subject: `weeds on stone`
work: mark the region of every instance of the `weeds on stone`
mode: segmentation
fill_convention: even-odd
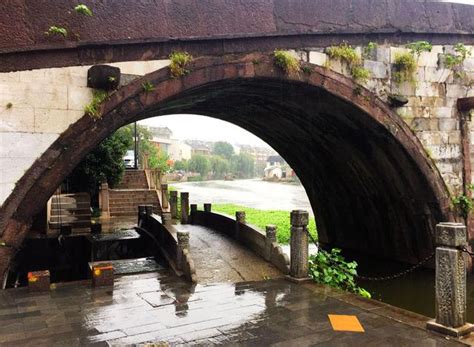
[[[394,60],[394,67],[395,73],[394,71],[393,77],[394,81],[398,84],[405,82],[416,83],[415,75],[417,64],[413,54],[409,52],[404,53],[396,53]]]
[[[370,59],[375,52],[378,46],[378,44],[374,42],[370,42],[364,47],[363,52],[363,57],[366,59]]]
[[[300,71],[300,63],[298,60],[291,52],[282,50],[275,50],[274,53],[274,64],[282,70],[287,74],[294,73],[296,73]]]
[[[148,81],[144,81],[146,82],[142,83],[143,91],[144,89],[145,93],[149,93],[155,90],[155,86],[150,82]]]
[[[92,17],[93,15],[93,13],[90,8],[83,4],[78,4],[78,5],[74,7],[74,11],[82,15]]]
[[[305,74],[310,75],[313,71],[312,67],[310,66],[305,66],[301,67],[302,72]]]
[[[432,44],[430,42],[426,41],[417,41],[405,45],[405,47],[409,49],[412,55],[416,55],[418,58],[422,52],[431,52],[432,48]]]
[[[97,119],[101,117],[100,111],[99,108],[101,103],[108,97],[108,93],[104,90],[97,89],[93,91],[93,98],[91,102],[85,106],[84,110],[86,115],[90,116],[92,118]]]
[[[469,216],[471,212],[474,207],[474,202],[473,198],[467,195],[463,194],[459,194],[458,196],[454,197],[452,201],[455,208],[460,216],[466,220]],[[474,191],[474,185],[470,183],[467,187],[470,192]]]
[[[471,51],[462,43],[457,43],[454,47],[454,54],[448,53],[443,54],[442,59],[443,57],[443,63],[446,68],[453,70],[454,77],[460,78],[464,78],[463,64],[466,58],[471,55]]]
[[[51,26],[45,33],[45,35],[50,36],[61,36],[65,38],[68,36],[68,32],[66,28],[58,26]]]
[[[174,52],[170,54],[169,59],[171,60],[170,64],[170,68],[171,74],[174,78],[179,78],[188,74],[190,71],[187,67],[192,60],[192,56],[189,53],[185,52]]]
[[[362,60],[353,47],[344,42],[337,46],[332,46],[326,49],[326,53],[327,53],[330,59],[337,59],[342,62],[346,63],[349,67],[351,76],[355,81],[362,83],[366,83],[370,76],[370,72],[362,66]]]

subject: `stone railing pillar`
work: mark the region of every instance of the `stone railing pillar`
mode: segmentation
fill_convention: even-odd
[[[304,281],[308,280],[308,240],[307,227],[309,220],[309,215],[307,211],[299,210],[293,210],[290,215],[291,230],[290,241],[290,272],[289,279],[298,282]]]
[[[271,260],[272,250],[272,243],[277,241],[276,235],[277,229],[278,228],[274,225],[267,225],[266,227],[265,252],[264,257],[266,261],[270,261]]]
[[[245,211],[236,211],[235,215],[236,217],[236,224],[235,235],[235,239],[240,240],[240,232],[241,234],[240,228],[240,224],[245,224],[246,222],[246,215]]]
[[[139,227],[141,225],[143,220],[144,220],[144,216],[146,215],[146,205],[138,205],[138,218],[137,223]]]
[[[212,204],[210,203],[204,203],[203,206],[205,212],[211,212],[212,208]]]
[[[109,188],[107,183],[102,183],[100,187],[99,202],[99,207],[101,211],[101,217],[106,218],[110,218],[110,213],[109,192]]]
[[[189,232],[185,231],[177,231],[178,248],[177,261],[177,266],[179,270],[183,269],[184,256],[183,251],[185,250],[189,250]]]
[[[460,250],[467,245],[467,235],[466,228],[463,224],[457,223],[441,223],[436,226],[436,264],[435,289],[436,319],[427,323],[427,328],[441,333],[457,337],[465,335],[474,330],[474,325],[466,323],[466,313],[467,309],[466,296],[466,262],[463,252]]]
[[[145,205],[145,213],[147,216],[151,216],[153,213],[153,205]]]
[[[171,191],[170,194],[170,206],[171,218],[176,220],[177,218],[178,220],[178,192],[176,191]]]
[[[162,212],[161,216],[162,220],[162,224],[165,226],[170,226],[172,225],[172,221],[171,214],[170,212]]]
[[[189,220],[189,193],[187,192],[182,192],[180,193],[181,201],[181,224],[188,224]]]
[[[167,210],[169,206],[168,191],[168,184],[161,184],[162,204],[162,208],[166,210]]]
[[[189,222],[190,224],[194,224],[194,218],[195,214],[197,211],[197,204],[190,204],[190,217]]]

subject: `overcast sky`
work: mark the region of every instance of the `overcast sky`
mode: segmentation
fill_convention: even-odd
[[[249,132],[239,127],[227,122],[208,117],[195,115],[189,115],[179,114],[181,115],[161,116],[147,119],[139,122],[140,124],[157,127],[162,126],[166,126],[172,130],[173,134],[173,138],[184,140],[185,139],[192,139],[212,141],[226,141],[235,144],[247,144],[257,146],[263,146],[268,147],[267,144]]]

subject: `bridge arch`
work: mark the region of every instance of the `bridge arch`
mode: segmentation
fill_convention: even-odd
[[[324,243],[407,261],[416,261],[432,251],[434,224],[453,219],[446,186],[434,164],[427,156],[420,142],[404,122],[380,99],[348,78],[319,66],[307,64],[305,71],[288,75],[274,66],[271,55],[249,54],[236,56],[205,57],[194,60],[187,75],[178,79],[171,77],[169,69],[164,68],[144,76],[117,90],[101,105],[102,117],[96,120],[86,115],[69,127],[23,176],[0,210],[0,228],[3,232],[1,240],[14,247],[0,247],[0,270],[4,272],[16,246],[20,246],[31,220],[53,193],[56,188],[89,151],[121,126],[138,120],[156,116],[184,113],[210,116],[231,122],[253,133],[269,144],[288,161],[302,181],[317,217],[320,241]],[[156,89],[146,92],[142,86],[145,81],[152,83]]]

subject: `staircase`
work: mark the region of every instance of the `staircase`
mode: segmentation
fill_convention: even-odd
[[[138,212],[138,205],[153,205],[153,209],[154,213],[161,213],[161,208],[157,191],[153,189],[149,189],[145,172],[144,170],[126,170],[121,183],[114,188],[109,190],[109,209],[111,217],[115,217],[136,216]]]
[[[51,199],[49,223],[50,229],[58,229],[62,226],[70,226],[74,229],[83,228],[89,228],[91,225],[91,214],[90,197],[88,193],[77,193],[73,194],[61,194],[53,195]]]

